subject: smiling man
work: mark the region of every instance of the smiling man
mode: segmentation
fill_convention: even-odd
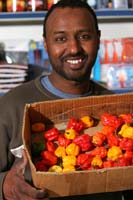
[[[97,19],[95,14],[91,7],[86,3],[80,0],[60,0],[57,4],[53,5],[46,15],[44,22],[43,34],[44,40],[44,46],[47,50],[52,67],[52,72],[47,76],[42,75],[37,78],[18,87],[17,87],[9,92],[0,99],[0,149],[2,153],[0,155],[0,199],[13,200],[22,200],[47,199],[47,194],[45,190],[40,190],[33,187],[32,182],[30,185],[30,170],[26,167],[28,164],[26,155],[23,152],[23,157],[20,161],[11,153],[14,152],[22,145],[22,138],[21,134],[22,130],[22,123],[24,107],[26,103],[51,100],[65,98],[74,98],[86,96],[109,94],[112,93],[90,79],[90,75],[98,52],[100,39],[100,32],[98,28]],[[77,200],[81,199],[94,200],[122,200],[121,192],[114,193],[109,193],[92,195],[88,195],[59,198],[56,199],[67,199],[71,200],[73,199]]]

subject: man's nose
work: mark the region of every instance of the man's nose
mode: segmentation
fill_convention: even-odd
[[[81,50],[81,46],[80,42],[76,39],[72,39],[70,40],[69,41],[68,46],[69,52],[72,52],[70,53],[75,54]]]

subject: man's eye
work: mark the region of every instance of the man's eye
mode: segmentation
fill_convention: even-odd
[[[92,36],[87,34],[83,35],[80,35],[79,38],[81,40],[88,40],[92,38]]]
[[[66,38],[62,37],[58,37],[54,40],[57,42],[62,42],[66,41]]]

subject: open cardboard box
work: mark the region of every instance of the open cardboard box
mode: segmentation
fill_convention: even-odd
[[[32,161],[31,152],[31,143],[32,139],[31,130],[31,124],[35,122],[44,122],[48,128],[49,127],[54,125],[61,128],[64,126],[66,121],[68,122],[69,118],[73,117],[78,118],[85,115],[90,115],[94,117],[99,119],[101,114],[104,113],[120,114],[123,113],[133,113],[133,93],[127,93],[129,94],[112,95],[80,98],[65,100],[67,99],[28,104],[26,105],[24,114],[23,127],[23,133],[22,133],[24,145],[28,154],[28,158],[30,163],[31,171],[34,185],[38,188],[47,188],[51,197],[64,196],[76,195],[87,194],[116,191],[127,190],[133,189],[133,166],[125,167],[119,167],[104,169],[85,171],[79,171],[62,173],[52,172],[42,172],[36,171],[35,167]],[[95,127],[96,130],[98,127]],[[89,131],[91,132],[91,128]],[[41,140],[41,138],[38,139]]]

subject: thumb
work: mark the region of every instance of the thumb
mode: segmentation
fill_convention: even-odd
[[[25,150],[23,148],[22,153],[22,158],[19,165],[19,168],[17,169],[17,173],[23,175],[24,175],[25,170],[27,163],[28,165],[28,160],[27,155]]]

